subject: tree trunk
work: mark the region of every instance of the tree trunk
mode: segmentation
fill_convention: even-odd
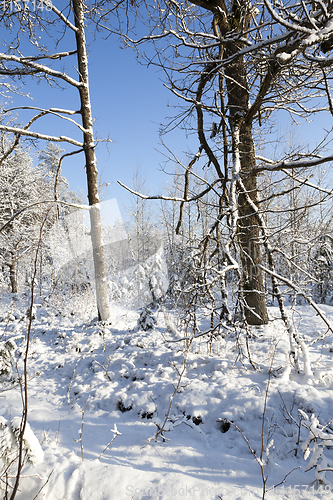
[[[266,324],[268,320],[262,269],[258,266],[262,263],[260,237],[260,232],[257,217],[252,206],[248,198],[245,194],[240,192],[238,200],[239,204],[239,239],[241,250],[241,254],[243,278],[243,288],[245,303],[245,314],[247,321],[250,325],[257,325]],[[246,174],[251,172],[255,164],[255,156],[251,125],[243,124],[240,129],[240,149],[241,173]],[[252,174],[243,179],[243,184],[251,200],[255,205],[257,202],[257,176]]]
[[[17,277],[16,272],[17,264],[16,260],[13,260],[9,266],[9,274],[11,290],[11,293],[16,294],[18,290],[17,285]]]
[[[245,315],[247,322],[251,325],[259,325],[268,323],[268,318],[262,271],[259,266],[261,263],[260,232],[257,217],[246,194],[240,192],[238,198],[238,223],[239,227],[238,238],[241,254],[243,281],[242,285],[245,302]],[[240,173],[243,178],[243,184],[251,200],[256,204],[257,200],[257,176],[251,173],[255,164],[255,152],[252,129],[252,120],[245,123],[244,118],[249,108],[249,95],[246,66],[243,57],[239,57],[232,63],[225,66],[226,85],[228,102],[230,127],[232,131],[239,130],[237,144],[232,140],[233,155],[235,155],[235,148],[239,148],[240,164]],[[225,45],[223,57],[226,59],[235,54],[244,47],[244,42],[236,43],[232,41]],[[219,26],[222,34],[226,34],[230,27],[223,24]]]
[[[91,237],[92,243],[93,255],[98,315],[99,320],[107,320],[110,316],[104,258],[104,251],[102,239],[102,229],[100,209],[100,203],[98,191],[97,170],[97,163],[95,153],[95,146],[93,132],[93,126],[89,88],[88,63],[86,45],[84,21],[83,0],[72,0],[73,9],[75,20],[77,53],[78,69],[81,85],[79,89],[80,94],[82,123],[85,130],[84,135],[84,149],[86,164],[86,170],[88,190],[88,197],[90,208]]]

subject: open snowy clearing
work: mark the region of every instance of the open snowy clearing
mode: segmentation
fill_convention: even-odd
[[[313,456],[311,445],[309,458],[304,461],[304,445],[310,430],[296,423],[314,414],[322,425],[329,424],[333,417],[333,397],[332,335],[328,333],[324,340],[309,346],[314,376],[311,380],[293,370],[289,380],[283,373],[288,351],[288,338],[277,308],[270,308],[271,321],[267,327],[252,328],[249,343],[252,360],[258,369],[254,370],[248,360],[244,332],[209,342],[203,338],[191,343],[178,393],[174,398],[163,438],[154,439],[157,430],[162,424],[184,365],[184,342],[177,330],[177,319],[173,311],[161,310],[156,313],[157,327],[148,333],[137,328],[138,312],[114,307],[112,325],[104,326],[87,317],[60,316],[50,307],[40,306],[33,324],[29,361],[29,406],[28,421],[44,452],[44,461],[38,465],[25,467],[17,500],[33,500],[40,490],[38,498],[50,500],[116,500],[225,499],[231,500],[262,498],[261,470],[248,445],[260,460],[261,450],[268,489],[286,479],[283,483],[266,493],[266,499],[299,498],[333,498],[329,481],[333,476],[332,472],[320,472],[324,484],[315,483],[316,469],[304,472]],[[3,307],[0,340],[17,339],[15,355],[20,373],[27,319],[22,320],[26,308],[13,305],[10,314]],[[1,416],[8,420],[21,416],[22,406],[20,390],[14,369],[15,384],[5,377],[1,378]],[[308,306],[300,306],[294,320],[307,341],[311,341],[326,331],[322,323]],[[333,452],[325,448],[326,467],[333,466]],[[333,322],[333,306],[320,306],[327,316]],[[218,420],[224,418],[233,422],[239,430]],[[114,436],[115,428],[120,433],[109,447],[105,449]],[[262,422],[264,410],[264,433],[262,446]],[[15,466],[9,471],[15,475]]]

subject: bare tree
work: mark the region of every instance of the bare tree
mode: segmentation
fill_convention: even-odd
[[[144,200],[137,196],[132,202],[130,206],[127,210],[129,218],[129,234],[131,241],[131,246],[135,263],[138,265],[145,261],[152,253],[153,240],[151,242],[151,235],[154,224],[154,217],[150,205]],[[132,182],[135,190],[142,193],[147,191],[147,182],[141,170],[137,168],[134,173]]]
[[[78,105],[77,110],[60,109],[59,107],[40,108],[36,106],[23,106],[14,109],[28,111],[34,113],[25,126],[19,127],[1,124],[0,129],[14,134],[16,138],[23,136],[43,140],[73,145],[78,148],[69,154],[84,153],[90,210],[91,234],[94,264],[98,315],[100,320],[106,320],[110,316],[104,260],[95,150],[96,145],[93,129],[93,123],[89,89],[89,80],[85,30],[85,16],[87,9],[84,0],[73,0],[61,10],[50,2],[39,2],[35,9],[19,8],[15,2],[4,0],[1,15],[1,21],[8,29],[8,38],[12,32],[15,39],[7,45],[7,51],[0,54],[0,73],[11,85],[15,78],[32,77],[46,80],[52,83],[66,85],[76,89],[78,93]],[[42,132],[32,132],[30,126],[44,116],[53,116],[71,123],[82,135],[82,140],[64,136],[55,136]],[[56,47],[67,31],[72,35],[73,49],[59,52]],[[63,60],[76,58],[78,80],[74,68],[64,71]],[[29,39],[31,52],[27,55],[20,42],[21,32]],[[81,122],[74,119],[75,115],[81,117]]]
[[[150,33],[137,41],[126,35],[125,41],[139,50],[142,43],[152,40],[154,51],[146,50],[144,55],[149,64],[156,64],[164,70],[166,84],[172,93],[182,100],[181,110],[165,127],[165,132],[179,126],[196,132],[198,139],[198,151],[184,168],[184,190],[177,230],[181,231],[182,207],[189,202],[201,203],[208,192],[216,195],[216,217],[202,242],[200,253],[204,255],[210,248],[210,256],[220,253],[220,267],[215,276],[222,276],[232,269],[238,276],[240,288],[240,303],[248,324],[259,325],[268,322],[263,273],[263,244],[269,235],[261,223],[264,205],[259,195],[260,176],[266,172],[293,171],[301,168],[306,169],[332,160],[333,156],[322,155],[319,148],[309,152],[301,148],[289,159],[278,161],[256,156],[255,146],[257,138],[278,112],[286,112],[294,119],[307,119],[315,113],[326,111],[333,113],[330,84],[332,61],[332,6],[329,1],[317,3],[300,0],[293,3],[283,2],[271,4],[270,0],[252,3],[245,0],[233,0],[227,3],[222,0],[194,0],[182,2],[171,0],[147,5]],[[190,176],[198,174],[194,163],[211,171],[210,181],[201,192],[191,193]],[[221,235],[216,237],[216,226]]]

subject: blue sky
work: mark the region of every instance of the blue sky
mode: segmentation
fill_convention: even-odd
[[[171,96],[169,91],[163,87],[155,68],[148,69],[138,63],[133,51],[120,49],[117,39],[100,40],[89,47],[90,84],[95,133],[98,139],[110,138],[113,143],[106,145],[102,141],[98,146],[96,152],[98,163],[98,169],[102,182],[111,184],[104,192],[104,196],[118,199],[118,203],[127,202],[128,194],[116,183],[119,179],[126,184],[131,184],[135,170],[139,167],[150,188],[151,193],[161,190],[161,185],[167,181],[167,177],[159,170],[165,158],[155,149],[163,150],[158,133],[161,124],[169,112],[168,107]],[[51,106],[66,107],[75,109],[78,105],[78,97],[73,89],[50,89],[44,82],[35,89],[29,84],[32,95],[37,95],[34,101],[44,107],[51,102]],[[63,164],[63,173],[68,180],[72,189],[86,193],[86,180],[84,166],[83,154],[66,159]],[[80,137],[67,123],[51,118],[42,118],[38,126],[31,127],[35,130],[47,130],[52,134],[58,133]],[[177,142],[176,149],[178,153],[187,148],[184,142],[176,139],[176,134],[172,136],[172,148]]]

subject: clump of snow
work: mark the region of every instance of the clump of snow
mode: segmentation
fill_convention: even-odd
[[[42,463],[44,458],[44,453],[42,449],[38,440],[32,430],[28,422],[26,422],[23,437],[23,448],[26,455],[28,462],[34,465],[38,465]],[[17,445],[19,443],[21,422],[22,418],[20,417],[14,417],[11,421],[10,428],[12,432],[15,437]]]
[[[288,62],[292,58],[291,54],[289,54],[284,52],[277,54],[277,58],[282,64]]]
[[[0,459],[4,461],[7,465],[14,461],[18,455],[19,445],[21,434],[21,427],[22,417],[14,417],[10,422],[3,417],[0,417]],[[34,434],[28,422],[26,422],[23,438],[23,457],[32,465],[38,465],[42,463],[44,458],[44,453],[37,438]]]

